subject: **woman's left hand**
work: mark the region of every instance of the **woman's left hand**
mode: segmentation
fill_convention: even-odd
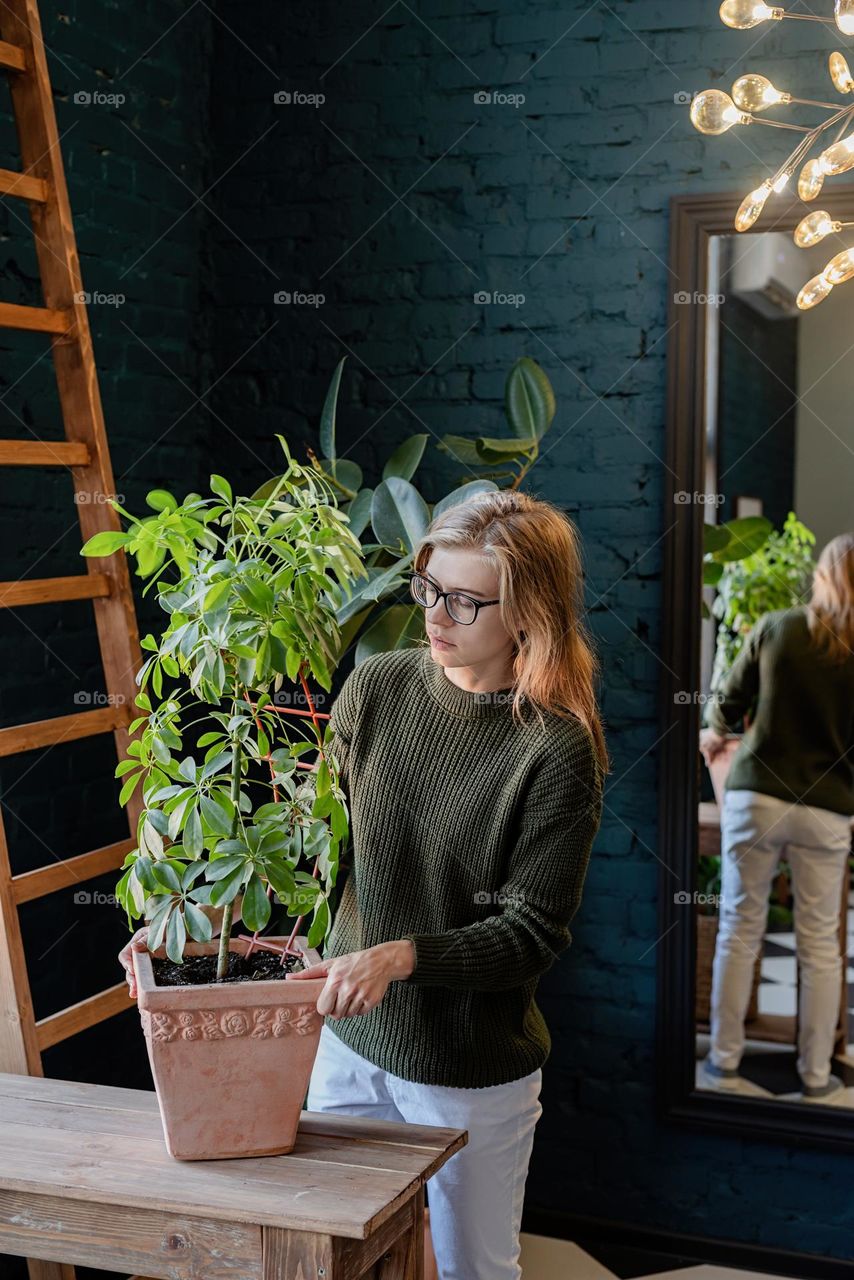
[[[386,943],[333,958],[286,975],[287,980],[296,981],[326,977],[327,981],[318,998],[317,1011],[323,1016],[342,1017],[366,1014],[382,1000],[391,981],[408,977],[412,971],[414,960],[414,951],[410,942],[402,941]]]

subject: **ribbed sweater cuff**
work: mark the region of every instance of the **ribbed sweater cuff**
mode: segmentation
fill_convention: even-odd
[[[456,966],[453,957],[454,948],[449,948],[447,940],[439,935],[423,934],[404,935],[404,940],[411,940],[415,949],[415,968],[406,980],[411,983],[420,984],[442,985],[447,979],[449,968],[458,967],[461,962],[458,954]]]

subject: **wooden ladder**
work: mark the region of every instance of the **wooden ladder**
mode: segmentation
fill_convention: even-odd
[[[82,542],[101,530],[120,528],[118,516],[105,499],[115,493],[78,257],[36,0],[4,0],[0,8],[0,67],[7,74],[21,155],[21,173],[0,169],[0,195],[21,199],[29,205],[45,306],[37,307],[0,302],[0,327],[50,334],[65,441],[34,440],[0,440],[0,467],[66,467],[72,475]],[[19,905],[118,868],[133,846],[141,800],[128,804],[129,838],[24,874],[13,875],[0,807],[0,1071],[43,1076],[41,1051],[131,1006],[125,981],[46,1018],[35,1020],[18,913]],[[120,758],[127,752],[129,721],[137,714],[135,673],[142,663],[127,563],[123,554],[85,561],[87,572],[72,576],[0,583],[0,607],[17,608],[51,602],[92,600],[106,687],[106,706],[0,730],[0,757],[112,732]],[[63,1264],[30,1260],[31,1280],[71,1280],[75,1270]]]

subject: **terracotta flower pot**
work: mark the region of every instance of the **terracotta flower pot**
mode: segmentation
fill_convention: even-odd
[[[280,979],[161,987],[155,984],[151,955],[148,951],[133,951],[140,1013],[168,1151],[174,1158],[187,1160],[218,1159],[285,1154],[293,1148],[303,1103],[317,1051],[323,1019],[315,1007],[326,978],[296,982]],[[218,954],[218,942],[186,944],[185,956]],[[305,964],[319,963],[322,957],[300,937],[293,943],[303,952]],[[229,949],[245,953],[247,941],[233,938]],[[153,954],[164,959],[164,946]]]

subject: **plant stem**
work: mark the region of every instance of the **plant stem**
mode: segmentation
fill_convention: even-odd
[[[236,736],[232,738],[233,754],[231,781],[231,799],[235,809],[232,825],[231,838],[236,840],[239,830],[239,805],[242,753],[239,741]],[[217,981],[223,979],[227,973],[233,916],[233,899],[225,905],[221,930],[216,977]]]

